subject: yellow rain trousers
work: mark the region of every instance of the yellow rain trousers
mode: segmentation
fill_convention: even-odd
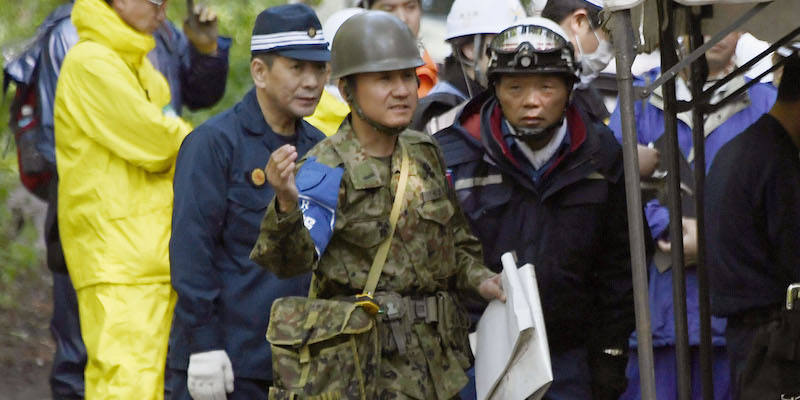
[[[155,45],[153,37],[130,28],[103,0],[76,0],[71,19],[81,39],[68,53],[61,68],[54,108],[57,170],[59,176],[58,199],[58,221],[64,253],[72,281],[77,291],[82,331],[89,359],[86,374],[86,399],[162,399],[166,350],[175,295],[170,290],[168,246],[170,236],[174,163],[180,145],[192,128],[168,109],[170,94],[166,79],[151,65],[146,56]]]
[[[169,335],[173,310],[177,297],[170,284],[157,283],[136,285],[98,284],[77,291],[82,335],[87,349],[97,349],[90,354],[85,373],[85,387],[86,399],[162,399],[164,390],[164,369],[167,353],[167,339]],[[125,309],[137,311],[119,313]]]

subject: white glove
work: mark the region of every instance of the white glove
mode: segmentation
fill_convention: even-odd
[[[224,400],[227,398],[226,393],[231,393],[234,389],[234,376],[231,362],[227,354],[224,350],[215,350],[207,352],[190,354],[189,364],[187,373],[188,377],[187,385],[190,396],[195,400]]]

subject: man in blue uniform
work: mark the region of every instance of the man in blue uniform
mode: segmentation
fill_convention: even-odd
[[[489,90],[467,103],[452,126],[436,134],[443,150],[450,177],[470,225],[484,247],[485,263],[496,271],[501,269],[500,256],[507,251],[515,251],[521,263],[535,264],[550,347],[554,380],[545,399],[616,399],[625,387],[625,367],[627,360],[627,339],[634,326],[633,295],[621,150],[609,129],[600,122],[593,122],[584,111],[570,104],[571,91],[577,79],[577,64],[572,46],[561,28],[553,21],[542,18],[527,18],[501,32],[490,43]]]
[[[649,295],[657,398],[662,399],[678,399],[672,271],[669,250],[669,226],[670,213],[665,200],[665,193],[662,189],[655,198],[645,199],[645,213],[652,237],[656,239],[659,248],[649,269]],[[713,163],[718,150],[726,143],[768,111],[774,102],[776,93],[772,85],[760,83],[751,87],[743,94],[724,106],[705,116],[705,167],[707,172]],[[692,398],[701,399],[700,358],[700,327],[698,277],[695,262],[697,255],[697,223],[693,197],[684,190],[682,204],[683,243],[686,269],[686,293],[689,349],[691,361],[691,374],[696,377],[692,383]],[[664,122],[664,98],[660,87],[646,101],[636,102],[634,110],[639,146],[651,145],[665,151]],[[730,398],[730,384],[724,334],[726,320],[713,317],[711,324],[713,355],[714,399],[721,400]],[[734,57],[740,33],[734,32],[711,48],[705,55],[709,69],[708,87],[735,69]],[[681,181],[689,187],[694,187],[691,171],[695,168],[691,112],[678,114],[677,132],[682,161]],[[622,400],[641,400],[640,377],[636,335],[631,338],[632,353],[627,370],[629,389],[621,396]],[[750,79],[739,76],[717,90],[710,101],[715,103],[744,85]],[[682,75],[675,79],[678,100],[692,100],[687,81]],[[618,106],[609,124],[618,141],[622,141],[621,114]],[[636,80],[635,85],[642,86],[657,79],[661,72],[661,68],[655,68]],[[718,224],[716,219],[706,218],[708,226]]]
[[[45,170],[51,171],[51,178],[44,192],[48,206],[44,232],[47,251],[47,263],[53,274],[53,315],[50,327],[56,347],[50,381],[53,399],[82,399],[84,395],[84,370],[87,358],[80,330],[76,295],[66,268],[57,225],[57,183],[55,159],[53,104],[61,65],[67,52],[79,40],[77,30],[70,20],[73,4],[69,3],[57,8],[42,23],[37,31],[37,40],[22,56],[6,65],[5,70],[16,80],[22,82],[24,74],[36,80],[41,122],[41,129],[35,139],[34,157],[43,161]],[[214,106],[224,94],[228,69],[228,52],[231,42],[230,38],[218,37],[216,14],[207,7],[198,7],[187,20],[182,33],[169,21],[165,21],[153,35],[157,45],[148,55],[149,60],[166,78],[172,94],[170,105],[179,116],[184,105],[193,110]],[[33,68],[39,68],[34,76]]]
[[[730,361],[732,399],[772,398],[797,398],[799,385],[797,311],[786,311],[787,286],[800,282],[800,159],[800,59],[796,53],[787,59],[774,107],[720,149],[708,173],[705,208],[709,222],[706,226],[708,268],[711,276],[711,310],[714,315],[729,318],[725,333]],[[782,368],[761,370],[759,366],[776,364]],[[757,377],[770,374],[766,385]],[[744,375],[745,366],[756,374]]]
[[[258,236],[259,225],[274,194],[273,189],[266,181],[264,170],[272,152],[286,144],[292,144],[303,155],[325,136],[302,119],[313,113],[323,91],[330,54],[319,21],[310,7],[300,4],[271,7],[257,17],[251,41],[251,73],[255,87],[236,105],[199,126],[184,142],[177,159],[174,187],[175,194],[170,255],[172,284],[178,295],[170,341],[168,387],[174,399],[225,399],[249,399],[266,399],[272,376],[271,353],[265,337],[271,304],[277,297],[306,294],[310,281],[307,276],[281,281],[248,258]]]

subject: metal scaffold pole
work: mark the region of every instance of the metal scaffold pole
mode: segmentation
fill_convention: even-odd
[[[629,10],[614,11],[612,15],[612,35],[615,46],[617,73],[617,82],[619,94],[623,144],[624,174],[625,178],[628,224],[630,242],[638,350],[641,392],[643,400],[656,400],[652,338],[648,292],[646,249],[638,164],[637,139],[634,117],[634,103],[635,99],[631,66],[633,62],[635,42]]]
[[[697,223],[697,261],[698,293],[700,332],[700,365],[702,396],[703,400],[714,400],[711,331],[711,323],[709,285],[709,276],[705,264],[705,217],[704,212],[705,162],[705,131],[704,127],[705,105],[703,99],[703,89],[709,73],[705,57],[700,57],[691,64],[691,85],[693,109],[692,120],[693,145],[695,152],[694,176],[695,190],[694,198]],[[704,13],[708,8],[695,7],[691,10],[689,44],[691,53],[704,44],[701,23]]]
[[[676,366],[678,400],[691,400],[691,383],[688,335],[688,330],[683,240],[682,227],[682,213],[680,180],[680,151],[677,134],[676,97],[676,84],[674,79],[669,79],[663,86],[666,152],[668,208],[670,216],[669,239],[671,246],[671,263],[676,346]],[[675,16],[672,0],[658,0],[659,26],[659,38],[661,45],[661,56],[662,70],[670,69],[678,63],[675,32]]]

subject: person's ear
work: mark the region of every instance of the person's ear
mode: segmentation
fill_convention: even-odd
[[[266,64],[264,60],[259,57],[253,57],[250,64],[250,68],[251,76],[253,80],[255,87],[262,89],[266,88],[267,84],[267,75],[269,67]]]
[[[577,9],[569,16],[570,20],[570,27],[573,34],[577,35],[581,35],[586,33],[592,29],[589,19],[589,15],[585,9]]]
[[[350,100],[350,93],[348,93],[348,90],[352,90],[352,88],[349,88],[347,82],[347,78],[343,78],[338,80],[337,86],[341,96],[345,99],[346,102],[349,106]]]

